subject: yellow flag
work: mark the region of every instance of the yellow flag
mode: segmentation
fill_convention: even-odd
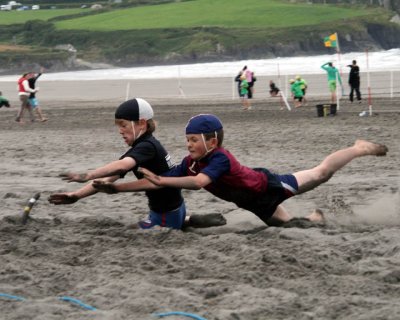
[[[325,47],[335,47],[333,48],[337,47],[337,33],[334,33],[329,36],[324,38],[324,43]]]

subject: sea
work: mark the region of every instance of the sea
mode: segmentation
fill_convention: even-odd
[[[400,48],[375,52],[357,52],[338,54],[339,53],[312,56],[280,57],[268,59],[241,60],[237,61],[204,63],[171,65],[100,69],[93,70],[47,73],[41,81],[108,80],[140,79],[197,78],[224,77],[231,77],[236,75],[245,65],[258,76],[273,76],[303,74],[315,74],[326,73],[319,67],[326,62],[333,62],[335,66],[341,68],[351,64],[352,60],[356,60],[362,72],[396,71],[400,71]],[[8,75],[6,76],[0,76],[0,81],[14,81],[21,75]]]

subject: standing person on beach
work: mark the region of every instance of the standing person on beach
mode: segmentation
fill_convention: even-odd
[[[268,225],[280,225],[293,219],[280,203],[291,197],[309,191],[326,182],[332,177],[334,173],[356,158],[369,155],[376,156],[385,156],[388,150],[386,146],[363,140],[357,140],[353,146],[334,152],[327,157],[316,167],[306,170],[284,175],[273,174],[269,170],[262,168],[251,168],[241,165],[231,153],[222,147],[224,133],[222,123],[214,114],[201,114],[191,118],[186,127],[186,138],[189,155],[183,159],[180,165],[161,175],[157,175],[144,168],[139,169],[147,180],[160,187],[171,187],[197,190],[203,188],[219,198],[234,203],[239,207],[254,213]],[[320,210],[316,210],[305,218],[314,222],[323,221],[323,215]],[[114,184],[113,188],[117,191],[130,189],[130,183],[124,184]],[[106,189],[106,186],[98,185],[99,190]]]
[[[295,108],[300,108],[302,105],[303,96],[303,92],[301,88],[301,84],[300,82],[293,79],[289,79],[290,87],[293,99],[295,104]]]
[[[245,74],[242,74],[241,78],[240,76],[240,95],[242,102],[242,109],[245,110],[250,110],[251,108],[250,102],[249,99],[249,94],[250,90],[249,89],[249,85],[246,77]]]
[[[38,91],[38,89],[33,89],[29,86],[29,82],[28,80],[34,75],[31,73],[25,73],[19,78],[18,83],[18,88],[19,98],[21,102],[21,106],[16,118],[15,121],[19,123],[23,123],[22,117],[26,109],[29,112],[31,121],[32,122],[36,121],[31,107],[29,103],[29,97],[31,93],[34,93]]]
[[[0,108],[4,106],[6,107],[10,107],[10,105],[9,100],[4,97],[3,96],[1,90],[0,92]]]
[[[242,97],[241,90],[241,81],[242,81],[241,79],[243,75],[244,75],[247,69],[247,66],[244,66],[238,73],[235,78],[234,80],[239,84],[237,84],[238,86],[238,93],[240,98]]]
[[[338,69],[334,67],[332,62],[327,62],[320,67],[327,72],[328,82],[329,89],[331,94],[331,102],[336,104],[337,100],[336,90],[337,88],[337,79],[342,87],[342,92],[343,90],[342,82]]]
[[[348,82],[350,86],[351,91],[350,89],[349,99],[352,104],[353,100],[354,90],[356,93],[356,97],[358,102],[361,103],[360,82],[360,70],[356,60],[353,60],[351,65],[347,66],[350,67],[349,80]]]
[[[115,122],[122,137],[130,149],[122,155],[120,159],[109,163],[92,171],[84,173],[75,173],[71,172],[59,175],[66,181],[83,183],[95,179],[102,179],[101,182],[113,182],[125,176],[131,170],[138,180],[132,183],[136,186],[134,191],[146,191],[150,211],[148,218],[138,223],[138,228],[147,229],[157,226],[180,229],[184,226],[186,215],[185,204],[181,194],[181,189],[175,188],[155,189],[150,182],[143,178],[143,174],[138,171],[139,166],[143,167],[161,174],[175,167],[170,156],[161,144],[153,135],[155,128],[155,123],[153,119],[154,112],[150,104],[143,99],[137,98],[122,103],[115,112]],[[57,205],[74,203],[79,200],[97,193],[91,182],[74,192],[50,194],[49,202]],[[203,223],[212,223],[212,225],[220,225],[224,223],[215,215],[210,216],[211,221],[203,221],[194,215],[186,223],[191,226]],[[199,225],[203,227],[209,225]]]
[[[29,97],[29,103],[32,109],[35,110],[38,115],[41,122],[44,122],[48,120],[43,114],[39,105],[39,103],[36,97],[36,92],[31,92],[30,96]],[[37,79],[42,75],[43,71],[44,73],[44,69],[45,68],[41,67],[40,72],[37,74],[32,73],[31,77],[28,79],[29,85],[31,89],[35,89]]]
[[[255,90],[254,87],[254,85],[257,80],[257,78],[255,76],[254,72],[250,71],[249,72],[247,77],[246,75],[246,80],[247,80],[249,85],[248,90],[248,98],[251,99],[253,98]]]

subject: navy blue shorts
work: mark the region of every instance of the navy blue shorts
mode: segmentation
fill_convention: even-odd
[[[181,206],[174,210],[162,213],[159,213],[151,210],[147,219],[139,222],[138,224],[141,229],[149,229],[155,226],[167,227],[174,229],[182,229],[183,225],[185,221],[186,213],[185,203],[183,202]]]
[[[267,188],[265,192],[253,199],[249,203],[239,206],[242,208],[252,212],[258,216],[262,220],[266,223],[276,210],[279,204],[298,193],[298,184],[296,178],[291,174],[284,175],[272,174],[269,170],[262,168],[254,168],[254,170],[263,172],[267,177]]]

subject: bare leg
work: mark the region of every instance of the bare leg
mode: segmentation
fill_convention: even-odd
[[[342,149],[331,154],[327,157],[317,166],[311,169],[294,173],[298,183],[300,193],[306,192],[329,180],[333,174],[355,158],[369,155],[384,156],[388,152],[388,148],[383,145],[377,144],[364,140],[357,140],[353,146],[348,148]]]
[[[33,111],[33,110],[30,104],[28,102],[28,105],[26,107],[30,115],[31,122],[34,122],[35,121],[35,117]]]
[[[44,116],[39,106],[38,105],[35,109],[37,114],[38,114],[40,121],[43,122],[47,121],[48,119],[44,117]]]
[[[287,222],[292,219],[292,218],[285,208],[281,205],[278,205],[278,206],[274,213],[271,217],[272,218],[268,219],[267,224],[270,226],[277,226],[281,225],[286,222]]]
[[[28,101],[28,96],[22,95],[20,96],[19,96],[21,103],[20,111],[18,113],[16,119],[17,122],[22,122],[23,115],[27,106],[29,106]]]
[[[336,103],[337,98],[336,97],[336,92],[334,91],[332,92],[331,93],[331,101],[332,103]]]

